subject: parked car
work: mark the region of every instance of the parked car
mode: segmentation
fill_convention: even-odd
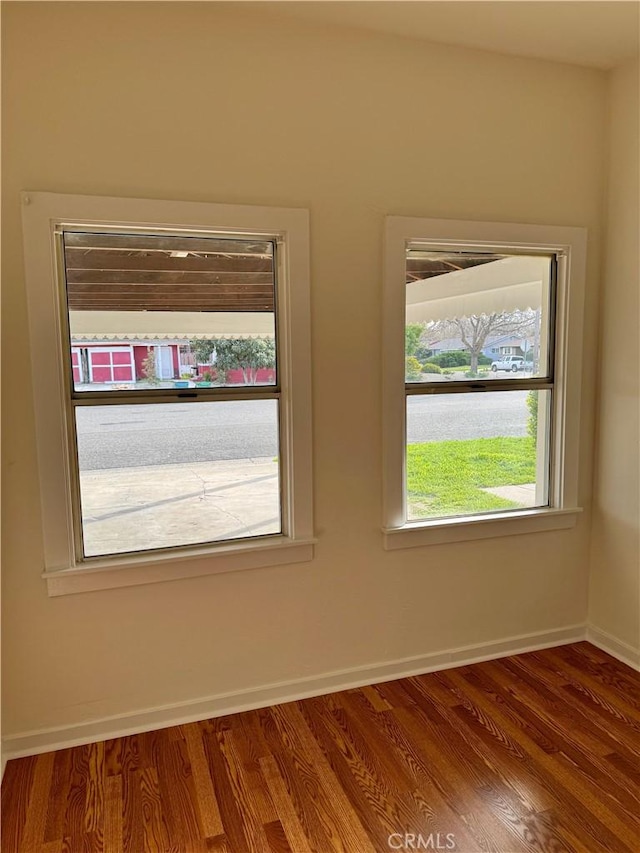
[[[499,370],[515,372],[524,370],[525,366],[525,360],[523,356],[507,355],[509,356],[504,356],[499,360],[492,362],[491,369],[494,373]]]

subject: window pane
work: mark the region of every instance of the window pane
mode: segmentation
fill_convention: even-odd
[[[148,389],[203,386],[273,385],[276,381],[274,247],[272,241],[135,234],[100,234],[69,231],[64,233],[64,258],[72,354],[71,364],[75,391]]]
[[[548,505],[548,458],[551,391],[511,391],[407,396],[407,520],[412,521],[424,519]]]
[[[180,546],[279,533],[281,526],[278,450],[278,404],[276,400],[76,407],[76,414],[84,552],[87,557]]]
[[[550,349],[550,300],[553,260],[552,256],[534,256],[457,252],[424,251],[412,244],[407,250],[406,273],[406,382],[440,382],[473,378],[498,379],[544,377],[549,375]]]

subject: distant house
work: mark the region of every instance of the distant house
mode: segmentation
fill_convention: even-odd
[[[507,355],[519,355],[523,356],[533,348],[531,342],[522,337],[510,335],[488,337],[481,352],[490,359]],[[448,338],[437,341],[429,342],[428,347],[432,350],[434,355],[439,355],[446,352],[457,351],[467,351],[468,347],[464,343],[461,338]]]
[[[431,349],[434,355],[439,355],[446,352],[457,351],[465,351],[467,348],[460,338],[447,338],[437,341],[431,342],[427,345],[429,349]]]
[[[155,362],[156,378],[163,381],[177,379],[185,373],[191,373],[196,377],[202,377],[206,370],[215,372],[215,367],[210,364],[197,364],[186,337],[179,336],[172,339],[150,334],[145,340],[142,335],[130,340],[125,336],[106,336],[89,340],[76,336],[72,336],[71,358],[74,384],[111,384],[128,383],[147,379],[144,362],[155,351]],[[275,381],[275,371],[271,368],[259,368],[256,373],[255,380],[257,384],[269,384]],[[244,384],[245,378],[242,369],[227,370],[226,378],[227,384]]]
[[[205,369],[211,370],[212,365],[198,365],[190,347],[190,341],[199,340],[258,338],[274,338],[273,313],[239,312],[73,311],[70,312],[71,356],[74,384],[79,385],[101,384],[112,385],[132,383],[146,379],[144,362],[151,354],[155,354],[155,374],[157,379],[165,382],[177,379],[186,373],[202,376]],[[243,384],[245,380],[241,369],[227,371],[226,381],[230,384]],[[274,382],[274,370],[261,369],[255,378],[258,384]]]
[[[72,335],[71,357],[74,384],[110,384],[132,382],[146,378],[144,367],[144,363],[151,354],[155,353],[156,378],[168,380],[178,378],[187,366],[181,362],[181,346],[186,343],[177,339],[161,339],[156,336],[129,339],[126,335],[116,335],[95,336],[90,339]]]
[[[486,341],[483,350],[483,354],[490,358],[494,359],[498,357],[509,355],[514,355],[525,356],[527,352],[532,350],[532,343],[524,337],[510,335],[494,338],[490,338]]]

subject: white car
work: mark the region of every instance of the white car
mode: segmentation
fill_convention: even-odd
[[[515,372],[524,370],[525,366],[525,360],[523,356],[508,355],[503,357],[499,360],[491,362],[491,370],[496,373],[498,370]]]

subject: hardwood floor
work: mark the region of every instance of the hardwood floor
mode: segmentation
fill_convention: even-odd
[[[633,853],[640,851],[640,675],[587,643],[579,643],[330,695],[8,762],[2,787],[2,851],[141,853],[148,851],[195,853],[311,853],[365,853],[395,850],[456,850],[462,852],[571,851]]]

